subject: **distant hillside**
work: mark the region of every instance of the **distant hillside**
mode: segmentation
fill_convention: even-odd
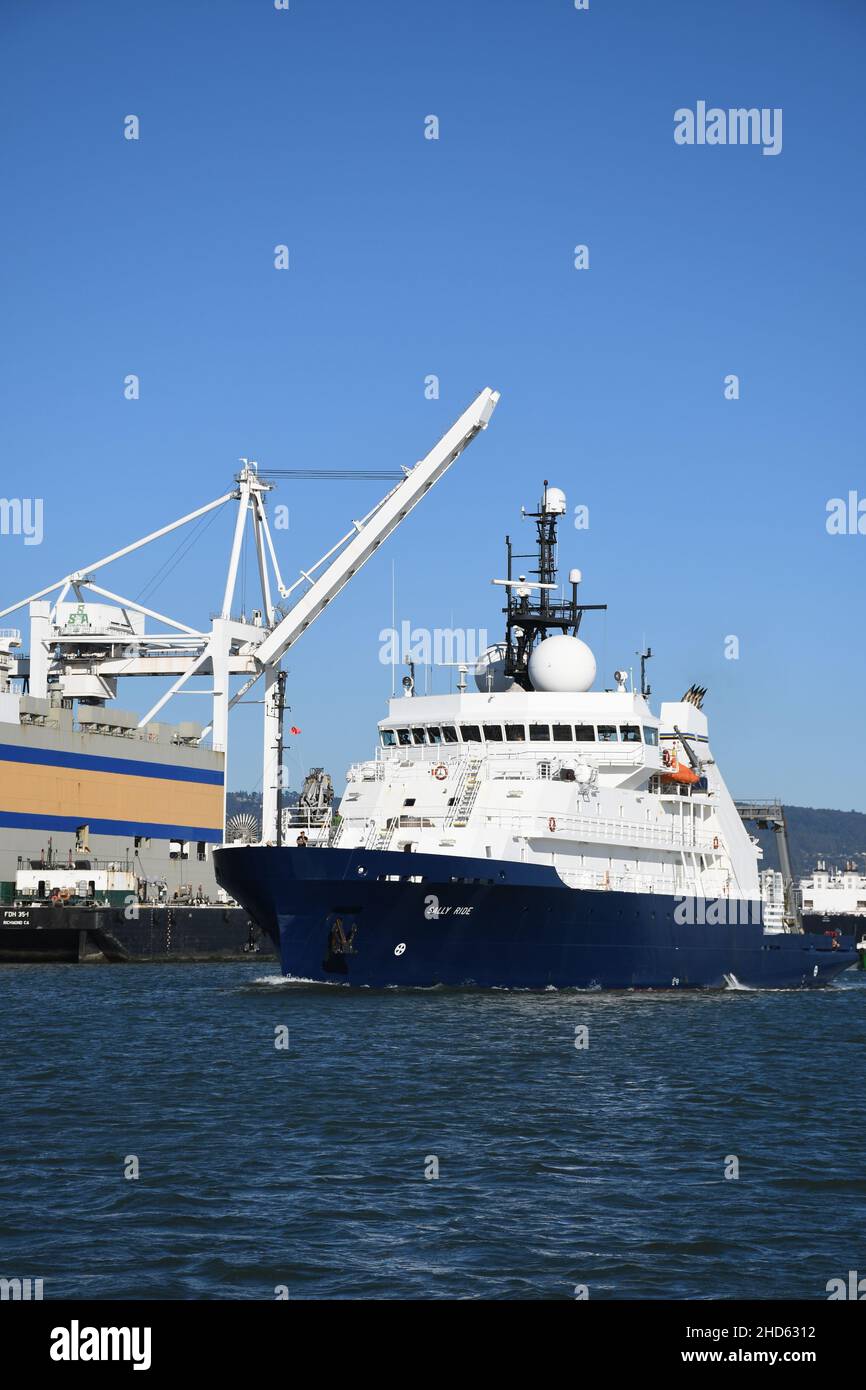
[[[254,816],[260,825],[261,821],[262,798],[260,792],[244,791],[229,791],[226,796],[227,808],[227,819],[239,814],[249,814]],[[299,793],[294,791],[285,791],[283,795],[283,806],[295,805],[299,799]]]
[[[862,872],[866,867],[866,814],[853,811],[842,811],[793,806],[785,806],[791,860],[795,877],[807,876],[814,868],[816,859],[823,858],[829,866],[843,866],[848,859],[853,860]],[[765,853],[764,867],[779,867],[773,831],[752,831],[757,834]]]

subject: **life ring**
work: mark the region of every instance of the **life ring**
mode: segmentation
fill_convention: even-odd
[[[548,827],[550,832],[554,832],[556,829],[556,820],[554,816],[550,816],[548,822]]]
[[[713,837],[712,845],[713,849],[719,849],[719,838],[717,835]]]
[[[441,781],[447,778],[448,774],[448,769],[444,764],[440,763],[435,766],[432,770],[433,775],[436,779]]]
[[[662,753],[662,761],[665,766],[671,766],[673,761],[671,753],[669,749],[664,749]]]

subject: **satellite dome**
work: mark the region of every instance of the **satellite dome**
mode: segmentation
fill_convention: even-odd
[[[504,643],[491,646],[482,654],[477,663],[474,672],[477,689],[483,693],[501,693],[512,688],[514,684],[513,677],[505,675],[506,647]]]
[[[576,693],[589,691],[596,676],[596,660],[589,646],[578,638],[563,634],[546,638],[535,648],[530,657],[528,670],[531,683],[535,691],[558,693]]]
[[[563,515],[567,510],[567,503],[565,493],[557,487],[550,486],[546,488],[546,493],[543,505],[543,511],[549,515]]]

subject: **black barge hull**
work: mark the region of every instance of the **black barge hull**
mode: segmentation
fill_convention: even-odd
[[[152,961],[203,962],[276,958],[271,942],[242,907],[180,905],[142,905],[131,918],[128,909],[117,907],[55,907],[44,905],[0,909],[0,964],[52,962],[81,963]]]

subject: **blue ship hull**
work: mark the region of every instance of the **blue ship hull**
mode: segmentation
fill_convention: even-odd
[[[694,922],[680,922],[683,900],[672,896],[569,889],[551,867],[495,860],[360,849],[327,849],[242,846],[215,850],[217,881],[249,912],[274,943],[287,977],[357,986],[626,989],[717,989],[736,984],[748,988],[821,987],[857,961],[854,939],[805,935],[764,933],[759,904],[753,903],[749,922],[714,922],[711,903],[703,923],[700,905]]]

